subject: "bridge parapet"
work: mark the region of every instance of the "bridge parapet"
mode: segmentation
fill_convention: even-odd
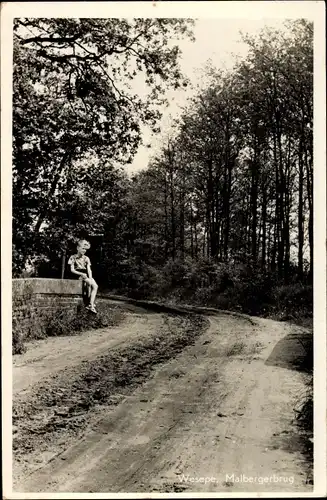
[[[37,336],[33,329],[42,327],[49,317],[55,313],[63,310],[69,312],[76,311],[78,306],[82,303],[82,284],[78,280],[34,278],[25,278],[21,279],[12,279],[12,313],[13,325],[19,326],[24,338],[33,337]]]

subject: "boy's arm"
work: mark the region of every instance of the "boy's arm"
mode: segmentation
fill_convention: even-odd
[[[85,277],[85,273],[80,272],[76,270],[75,269],[74,262],[72,262],[70,268],[71,272],[76,275],[80,275],[79,276]]]

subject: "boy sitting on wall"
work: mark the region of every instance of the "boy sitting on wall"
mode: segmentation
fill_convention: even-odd
[[[97,313],[95,306],[95,300],[98,288],[98,286],[92,276],[91,263],[89,258],[85,254],[90,247],[91,246],[89,242],[85,240],[80,240],[77,245],[77,253],[71,256],[68,262],[72,274],[78,277],[78,279],[83,281],[87,287],[90,300],[89,304],[85,308],[95,314]]]

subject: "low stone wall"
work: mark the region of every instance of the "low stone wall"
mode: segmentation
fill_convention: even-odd
[[[76,280],[42,279],[44,278],[26,278],[22,279],[14,279],[12,282],[12,314],[13,324],[18,325],[25,339],[32,335],[33,329],[41,326],[47,319],[50,315],[63,310],[72,311],[76,311],[78,306],[82,303],[82,285],[80,281]]]

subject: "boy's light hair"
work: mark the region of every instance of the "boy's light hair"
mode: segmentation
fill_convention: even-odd
[[[77,247],[81,247],[82,246],[87,248],[88,250],[91,246],[90,243],[86,240],[82,239],[84,240],[79,240],[77,244]]]

